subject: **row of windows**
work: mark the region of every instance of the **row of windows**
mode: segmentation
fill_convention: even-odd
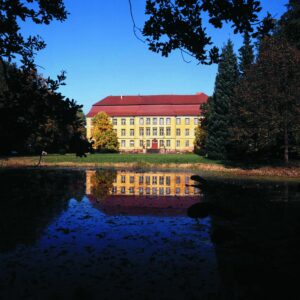
[[[159,140],[159,147],[171,147],[171,141],[169,140],[163,141],[165,140]],[[151,141],[150,140],[146,140],[146,145],[145,142],[142,140],[139,141],[139,146],[141,147],[145,147],[145,145],[148,149],[151,145]],[[121,140],[121,147],[124,148],[127,146],[126,140]],[[190,142],[191,141],[187,140],[183,142],[185,147],[190,147]],[[132,149],[135,145],[135,144],[134,140],[130,140],[129,143],[129,145]],[[176,147],[181,147],[181,141],[177,140],[179,141],[176,141]]]
[[[147,124],[145,125],[150,125],[151,123],[151,118],[152,120],[152,125],[157,125],[159,121],[159,125],[165,125],[163,124],[170,125],[171,123],[171,118],[167,117],[168,118],[155,118],[157,117],[149,118],[151,117],[144,118],[140,117],[142,118],[139,118],[139,124],[142,125]],[[130,118],[129,120],[129,124],[131,125],[135,125],[135,118]],[[113,118],[112,121],[113,125],[118,125],[118,120],[117,118]],[[190,123],[190,118],[184,118],[184,121],[186,125],[189,125]],[[179,125],[181,124],[181,120],[182,118],[177,117],[176,120],[176,124]],[[126,118],[121,118],[121,125],[126,125]],[[199,120],[198,118],[194,118],[194,124],[197,125]]]
[[[153,128],[152,129],[152,134],[153,136],[157,136],[159,131],[159,136],[165,136],[163,135],[170,136],[171,136],[171,128],[169,127],[167,127],[165,131],[165,128],[161,127],[159,129],[156,127],[155,127]],[[145,128],[139,128],[139,136],[145,136],[143,135],[150,136],[151,134],[151,128],[147,128],[149,127]],[[130,136],[135,136],[135,131],[134,129],[130,129],[129,132],[130,132]],[[126,136],[126,129],[121,129],[121,136]],[[190,129],[185,129],[185,136],[190,136]],[[176,135],[179,136],[181,135],[181,129],[176,129]]]
[[[160,185],[164,185],[166,182],[166,185],[170,185],[171,181],[171,177],[169,176],[152,176],[152,180],[151,181],[151,176],[139,176],[138,180],[139,184],[145,184],[143,183],[149,184],[152,182],[154,185],[159,183]],[[175,180],[176,184],[180,184],[181,182],[181,178],[180,176],[176,176]],[[126,177],[125,175],[121,175],[121,183],[126,183]],[[129,183],[133,183],[135,182],[135,178],[134,176],[130,176],[129,179]],[[185,184],[189,184],[190,178],[188,175],[186,178],[185,176]]]
[[[152,190],[152,195],[170,195],[171,193],[171,189],[169,188],[159,188],[153,187]],[[144,189],[143,187],[139,187],[138,189],[138,193],[142,196],[145,192],[146,195],[150,195],[151,194],[151,190],[149,187]],[[126,192],[126,187],[120,187],[120,192],[121,194],[125,194]],[[130,187],[128,190],[130,194],[134,194],[135,190],[134,187]],[[187,186],[184,190],[184,191],[186,195],[190,194],[190,190]],[[112,194],[117,194],[117,187],[113,187],[112,190]],[[180,188],[176,188],[175,190],[175,194],[179,194],[181,193],[181,189]],[[198,193],[199,191],[199,189],[198,188],[194,188],[194,193]]]

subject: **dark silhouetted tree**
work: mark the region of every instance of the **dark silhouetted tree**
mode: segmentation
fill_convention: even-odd
[[[230,129],[232,142],[235,146],[236,153],[239,153],[239,157],[260,160],[268,158],[281,157],[288,163],[290,152],[299,152],[300,142],[300,58],[300,51],[299,51],[282,38],[272,37],[262,41],[257,61],[248,71],[237,88],[235,97],[231,107],[231,114],[234,120]]]
[[[150,50],[167,57],[173,50],[178,49],[195,57],[200,63],[204,64],[217,63],[219,58],[218,49],[213,44],[212,38],[207,34],[207,30],[203,23],[204,16],[208,15],[208,21],[213,28],[221,29],[224,23],[231,23],[234,33],[250,32],[255,36],[266,34],[274,27],[274,22],[269,14],[260,22],[258,15],[261,9],[260,1],[254,0],[227,1],[211,0],[191,0],[187,1],[177,0],[146,0],[146,14],[149,18],[145,22],[142,33],[145,38]],[[259,24],[258,28],[255,24]]]

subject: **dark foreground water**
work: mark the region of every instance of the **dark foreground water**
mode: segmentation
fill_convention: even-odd
[[[300,185],[296,182],[265,182],[225,179],[206,177],[206,182],[195,182],[190,179],[191,174],[183,172],[171,173],[164,172],[148,173],[118,171],[21,170],[0,171],[0,299],[231,299],[299,299],[300,269]],[[186,216],[187,208],[198,202],[208,202],[218,209],[197,221]]]

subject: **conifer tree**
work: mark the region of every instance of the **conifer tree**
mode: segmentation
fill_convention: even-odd
[[[222,50],[221,59],[219,63],[213,96],[209,99],[208,104],[209,106],[207,118],[207,145],[206,145],[208,157],[215,159],[226,159],[226,148],[228,143],[229,135],[228,131],[230,119],[229,112],[230,105],[233,97],[238,78],[238,71],[237,58],[233,49],[233,43],[229,40]]]
[[[251,43],[250,35],[247,31],[244,35],[244,38],[243,45],[239,50],[239,70],[242,77],[245,73],[253,63],[254,61],[254,57],[253,46]]]

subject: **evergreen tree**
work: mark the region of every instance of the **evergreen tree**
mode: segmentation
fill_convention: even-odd
[[[114,152],[119,150],[119,144],[117,136],[113,129],[113,125],[111,123],[109,119],[109,116],[104,112],[100,112],[93,118],[92,123],[93,123],[92,136],[94,143],[93,145],[96,150],[101,151],[105,151]]]
[[[290,153],[300,153],[300,145],[299,141],[300,133],[300,71],[299,67],[300,63],[300,51],[287,43],[286,40],[277,36],[263,40],[260,49],[257,61],[249,70],[246,75],[240,82],[236,91],[236,95],[231,107],[231,112],[234,122],[232,122],[230,130],[232,143],[235,147],[236,153],[240,153],[240,157],[261,160],[268,158],[281,157],[288,163]]]
[[[239,55],[240,53],[239,60],[239,70],[241,75],[243,76],[245,73],[253,63],[254,61],[254,57],[253,46],[251,45],[251,41],[250,36],[248,32],[247,31],[244,35],[244,38],[243,45],[239,50]]]
[[[287,11],[281,18],[279,22],[279,33],[280,33],[287,39],[290,44],[296,47],[300,50],[300,1],[298,0],[289,0],[289,4],[287,6]]]
[[[219,63],[213,96],[209,99],[208,104],[209,107],[207,115],[207,145],[206,145],[208,157],[215,159],[226,159],[226,148],[228,143],[229,135],[228,131],[230,119],[229,110],[234,93],[234,89],[236,86],[238,78],[238,71],[237,58],[233,49],[233,43],[229,40],[228,42],[222,50],[221,59]]]

